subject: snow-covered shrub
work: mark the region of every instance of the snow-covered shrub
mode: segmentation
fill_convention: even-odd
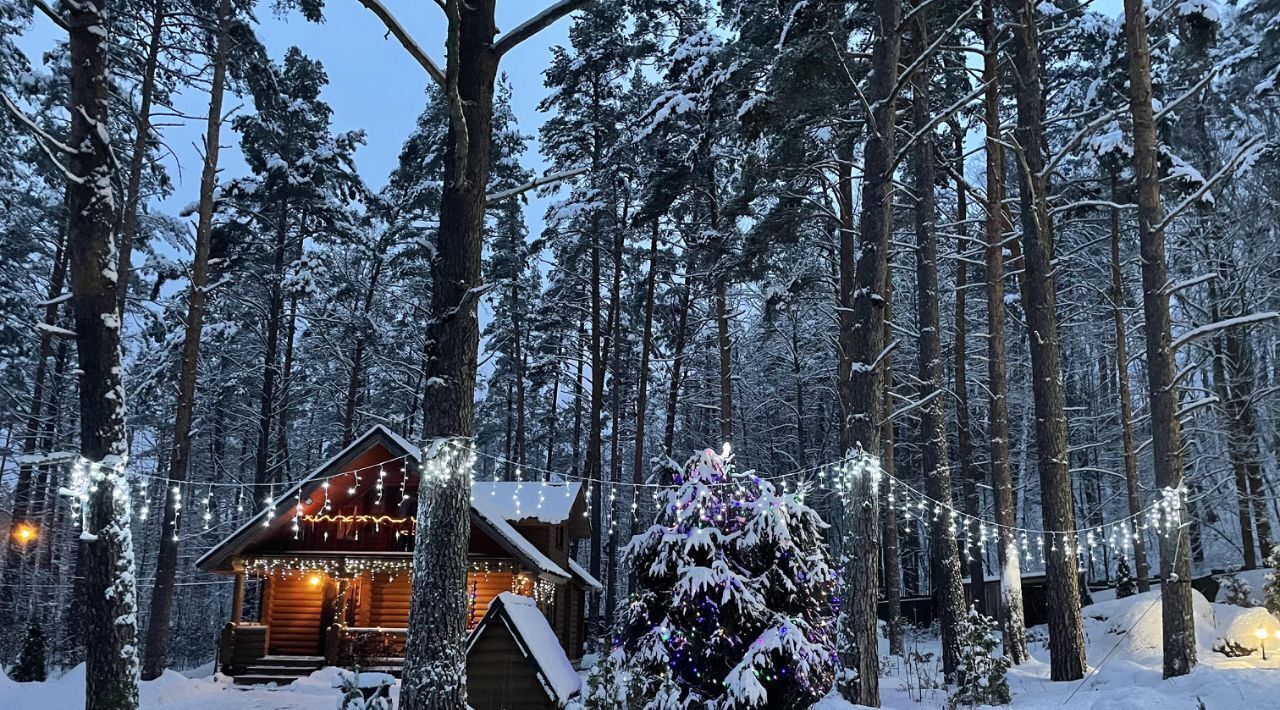
[[[616,650],[606,654],[589,670],[582,695],[576,706],[582,710],[629,710],[640,707],[635,701],[639,696],[639,683],[623,667],[623,656]]]
[[[1253,598],[1253,590],[1248,581],[1236,574],[1232,573],[1224,576],[1220,579],[1221,587],[1219,593],[1224,603],[1242,607],[1254,607],[1257,603]]]
[[[1006,676],[1010,665],[1008,659],[996,652],[1000,643],[998,626],[995,620],[982,614],[971,606],[967,615],[958,625],[957,634],[961,652],[960,663],[955,675],[956,688],[951,697],[952,706],[1002,705],[1010,702],[1011,698]]]
[[[42,682],[47,679],[46,656],[46,643],[44,633],[39,619],[33,619],[28,628],[18,660],[8,675],[12,680],[20,682]]]
[[[1274,615],[1280,617],[1280,546],[1275,546],[1265,562],[1270,571],[1267,575],[1263,590],[1264,596],[1262,601],[1266,609]]]
[[[631,540],[624,553],[636,575],[636,586],[623,607],[616,632],[618,670],[635,683],[628,700],[644,707],[715,707],[725,710],[748,708],[808,708],[828,692],[834,679],[833,595],[836,578],[821,534],[826,525],[803,501],[804,492],[782,493],[752,472],[738,473],[727,458],[707,450],[690,458],[674,479],[675,488],[662,494],[657,523]]]
[[[1126,557],[1120,556],[1118,559],[1116,569],[1116,599],[1133,596],[1137,591],[1137,584]]]
[[[366,673],[342,671],[333,684],[342,694],[337,705],[338,710],[393,710],[393,705],[389,692],[395,681],[391,675],[384,673]]]

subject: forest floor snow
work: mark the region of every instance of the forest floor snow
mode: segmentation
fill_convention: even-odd
[[[1168,680],[1162,679],[1162,612],[1158,590],[1118,600],[1101,601],[1083,609],[1088,670],[1084,680],[1069,682],[1051,682],[1046,626],[1028,629],[1030,660],[1010,670],[1011,710],[1043,710],[1069,708],[1076,710],[1210,710],[1273,707],[1280,694],[1280,641],[1273,636],[1280,623],[1263,609],[1209,603],[1197,592],[1193,593],[1199,665],[1188,675]],[[880,682],[883,707],[904,710],[947,707],[947,690],[937,687],[939,643],[935,635],[915,634],[908,636],[908,659],[889,657],[885,646],[880,655],[887,657]],[[1234,658],[1215,650],[1226,640],[1253,650],[1259,647],[1254,633],[1260,624],[1273,633],[1265,662],[1260,653]],[[813,710],[847,710],[860,707],[830,696]],[[914,655],[931,656],[928,661],[911,660]]]
[[[1121,600],[1101,601],[1084,609],[1089,674],[1080,682],[1050,682],[1045,627],[1029,629],[1031,660],[1011,670],[1009,677],[1013,698],[1011,710],[1046,710],[1066,707],[1090,710],[1121,710],[1147,708],[1183,710],[1274,707],[1280,692],[1280,640],[1273,639],[1265,662],[1258,653],[1233,659],[1216,650],[1226,640],[1248,648],[1258,648],[1253,633],[1260,623],[1274,632],[1280,629],[1280,623],[1262,611],[1206,602],[1197,592],[1194,603],[1200,664],[1191,674],[1166,681],[1161,678],[1161,612],[1158,591]],[[209,666],[185,673],[168,671],[159,679],[140,684],[143,710],[307,710],[334,706],[338,696],[332,685],[338,671],[329,667],[284,688],[236,688],[228,677],[213,674]],[[907,659],[886,656],[881,684],[883,707],[898,710],[946,708],[946,690],[938,687],[938,640],[926,632],[909,636]],[[80,665],[59,678],[42,683],[17,683],[0,674],[0,709],[77,710],[83,707],[84,668]],[[815,710],[850,710],[856,707],[832,696],[815,706]]]

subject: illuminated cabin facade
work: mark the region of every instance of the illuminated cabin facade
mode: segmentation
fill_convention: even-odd
[[[231,616],[219,640],[219,668],[242,682],[285,682],[324,665],[353,665],[397,671],[408,624],[419,463],[419,449],[387,429],[378,425],[277,497],[273,511],[265,509],[195,563],[201,571],[235,577]],[[570,558],[573,541],[591,536],[581,483],[477,482],[473,488],[468,581],[468,629],[483,620],[491,600],[504,591],[534,598],[570,660],[582,657],[585,632],[586,595],[600,584]],[[246,589],[256,582],[255,603],[246,604]]]

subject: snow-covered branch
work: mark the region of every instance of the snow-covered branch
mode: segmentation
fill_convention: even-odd
[[[70,27],[65,18],[51,7],[43,0],[32,0],[33,7],[39,10],[60,28],[66,31],[70,31]]]
[[[1218,172],[1204,182],[1202,186],[1169,212],[1155,228],[1162,231],[1176,218],[1187,209],[1200,201],[1203,196],[1216,184],[1230,174],[1234,173],[1237,167],[1244,163],[1248,163],[1256,159],[1258,155],[1266,145],[1262,135],[1254,135],[1243,143],[1230,160],[1226,162]]]
[[[440,86],[445,86],[445,75],[439,67],[385,6],[378,0],[359,0],[361,4],[375,14],[388,30],[401,44],[405,49],[426,71],[431,78]]]
[[[1174,351],[1199,338],[1223,329],[1265,321],[1280,317],[1280,312],[1260,312],[1219,321],[1194,328],[1179,336],[1172,341],[1170,348]]]
[[[559,19],[586,4],[592,0],[560,0],[535,16],[526,21],[501,37],[494,43],[494,51],[500,56],[524,41],[530,38]]]
[[[491,205],[502,200],[508,199],[545,185],[551,184],[580,175],[586,172],[590,169],[584,166],[539,177],[517,186],[487,195],[485,199],[487,204]]]

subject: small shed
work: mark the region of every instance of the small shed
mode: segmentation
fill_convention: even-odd
[[[504,591],[492,601],[486,614],[469,636],[467,654],[468,704],[476,710],[541,710],[562,708],[581,694],[582,681],[568,658],[547,618],[539,609],[534,599]]]

